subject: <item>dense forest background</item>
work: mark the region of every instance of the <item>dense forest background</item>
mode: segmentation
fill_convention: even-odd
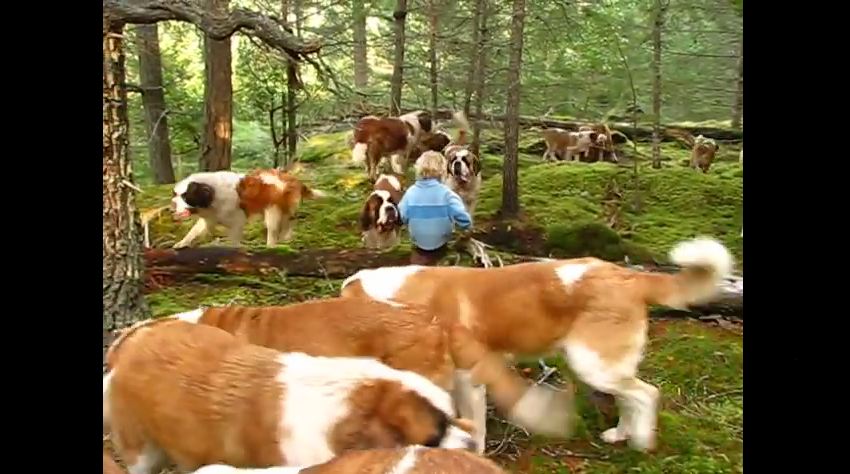
[[[629,0],[577,1],[529,0],[526,7],[521,74],[520,115],[589,120],[631,120],[635,101],[640,122],[651,122],[653,91],[653,31],[658,10],[662,8],[660,118],[662,123],[711,121],[720,126],[739,125],[742,115],[743,78],[742,61],[742,2],[723,0]],[[389,106],[396,37],[393,12],[398,10],[398,0],[311,1],[307,0],[233,0],[229,7],[243,7],[278,16],[285,11],[299,36],[324,38],[322,52],[315,60],[298,65],[295,84],[289,82],[283,61],[263,44],[247,36],[236,35],[230,39],[233,105],[232,154],[236,168],[273,164],[277,143],[283,140],[289,107],[286,89],[293,87],[296,129],[300,139],[341,118],[352,120],[374,105]],[[402,105],[403,109],[469,109],[477,57],[483,61],[482,113],[504,114],[512,3],[489,0],[410,0],[406,4]],[[178,178],[197,170],[203,134],[205,87],[205,54],[203,34],[189,23],[165,22],[158,25],[128,27],[127,83],[141,84],[139,56],[151,52],[151,42],[141,35],[158,28],[158,45],[172,161]],[[129,98],[131,150],[136,178],[146,183],[153,179],[147,151],[150,135],[141,94],[131,92]],[[276,151],[286,158],[286,146]]]

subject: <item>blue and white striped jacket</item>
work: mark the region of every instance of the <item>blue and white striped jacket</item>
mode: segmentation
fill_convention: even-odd
[[[453,230],[453,224],[457,224],[462,230],[471,227],[471,218],[459,196],[437,179],[417,180],[415,184],[406,191],[399,205],[399,211],[403,222],[408,225],[408,230],[414,245],[424,250],[434,250],[444,245],[450,240]]]

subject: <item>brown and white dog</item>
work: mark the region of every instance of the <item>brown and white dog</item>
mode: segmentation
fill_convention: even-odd
[[[214,326],[235,335],[238,339],[284,352],[302,352],[317,356],[372,357],[395,369],[418,373],[451,393],[459,409],[483,423],[486,419],[486,411],[474,412],[482,406],[484,394],[472,389],[472,383],[488,387],[495,401],[496,408],[512,421],[530,431],[545,435],[568,436],[574,416],[569,401],[572,394],[554,391],[544,386],[530,385],[506,366],[501,358],[476,342],[472,334],[462,328],[448,325],[449,321],[436,318],[432,312],[421,306],[392,304],[361,298],[329,298],[284,306],[266,307],[224,307],[192,310],[172,317],[183,321]],[[479,453],[484,451],[486,431],[474,432]]]
[[[385,157],[389,157],[393,172],[397,174],[404,174],[408,165],[408,159],[423,133],[431,133],[432,123],[429,113],[417,111],[397,117],[382,117],[368,116],[361,118],[355,126],[353,140],[352,159],[357,164],[365,164],[369,178],[373,181],[377,178],[378,170],[381,160]]]
[[[200,469],[192,474],[434,474],[438,473],[491,474],[502,474],[506,472],[493,462],[489,460],[466,451],[437,448],[428,448],[420,446],[411,446],[404,448],[349,451],[325,463],[303,468],[271,468],[259,470],[241,469],[223,465],[211,465]]]
[[[695,137],[687,131],[678,129],[668,129],[668,133],[682,140],[687,146],[691,147],[691,157],[689,162],[689,166],[700,171],[707,174],[713,162],[720,147],[713,139],[699,135]]]
[[[580,127],[578,132],[595,132],[598,134],[595,140],[591,145],[586,155],[586,161],[590,162],[609,161],[616,163],[620,161],[614,149],[612,133],[607,124],[600,123]]]
[[[266,225],[268,246],[275,246],[279,240],[288,240],[291,236],[291,221],[302,199],[323,197],[325,193],[308,187],[295,177],[285,172],[273,169],[261,169],[247,174],[225,171],[195,173],[177,183],[173,189],[172,205],[175,218],[184,219],[194,215],[198,216],[198,220],[183,239],[175,244],[174,248],[188,247],[198,238],[213,230],[217,223],[226,227],[229,239],[234,246],[240,246],[245,225],[252,216],[262,214]]]
[[[151,474],[170,459],[184,472],[219,463],[239,467],[307,466],[325,462],[337,455],[353,449],[393,448],[411,445],[470,449],[474,443],[471,436],[457,425],[450,394],[417,373],[395,370],[371,358],[309,356],[303,353],[285,353],[246,343],[219,328],[170,319],[139,325],[114,342],[107,355],[108,372],[104,379],[104,413],[113,439],[132,474]]]
[[[468,213],[474,218],[474,213],[480,191],[482,180],[480,159],[464,145],[450,145],[444,150],[447,163],[447,172],[445,184],[453,191],[460,196]]]
[[[589,130],[573,132],[557,128],[549,128],[541,131],[546,147],[543,157],[544,160],[557,160],[561,155],[565,161],[578,160],[582,154],[587,154],[592,144],[596,142],[599,133]]]
[[[465,115],[462,111],[458,111],[453,114],[453,118],[459,130],[457,139],[453,140],[449,134],[442,130],[423,134],[416,148],[415,158],[417,158],[427,151],[434,151],[444,153],[449,146],[453,144],[462,146],[467,144],[469,131],[470,127]]]
[[[593,258],[527,263],[488,269],[457,267],[427,267],[417,266],[389,267],[360,271],[343,282],[342,296],[427,305],[440,317],[456,321],[469,328],[490,350],[502,353],[536,355],[557,350],[563,352],[570,366],[579,378],[597,390],[613,395],[621,408],[619,425],[602,433],[602,440],[612,443],[628,439],[633,447],[643,450],[654,447],[658,389],[637,378],[637,368],[646,345],[648,321],[647,306],[652,304],[680,308],[709,299],[716,293],[718,281],[732,270],[732,256],[723,245],[711,239],[696,239],[678,244],[670,253],[671,261],[684,268],[676,275],[640,272]]]
[[[382,249],[391,248],[398,244],[401,232],[402,223],[398,207],[403,195],[402,179],[400,176],[381,174],[375,182],[373,190],[367,198],[360,215],[360,224],[363,242],[367,248]]]

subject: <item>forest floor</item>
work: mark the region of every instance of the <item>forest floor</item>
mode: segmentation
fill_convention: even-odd
[[[498,144],[498,133],[485,133],[483,165],[485,179],[475,218],[476,236],[495,245],[503,255],[515,254],[563,257],[593,255],[610,260],[663,261],[667,252],[677,241],[704,234],[719,238],[733,251],[742,272],[743,248],[741,236],[743,185],[736,144],[724,144],[710,174],[698,173],[684,166],[689,152],[673,142],[662,145],[666,160],[658,171],[638,162],[636,178],[634,165],[558,163],[541,163],[540,141],[533,132],[525,132],[521,140],[519,184],[522,218],[507,222],[494,217],[501,201],[501,156],[486,153],[488,143]],[[532,437],[492,415],[488,432],[488,454],[514,473],[616,473],[630,471],[652,473],[716,473],[743,472],[743,324],[722,320],[709,323],[686,318],[653,320],[650,326],[650,344],[640,370],[641,378],[661,388],[658,450],[650,454],[637,453],[622,445],[610,446],[599,441],[599,433],[616,423],[615,411],[601,409],[586,396],[577,397],[580,415],[576,436],[565,442]],[[325,199],[305,201],[299,211],[293,239],[282,250],[360,248],[357,216],[369,187],[362,169],[351,166],[344,132],[314,136],[301,146],[299,175],[308,185],[329,193]],[[256,305],[280,304],[337,295],[341,280],[291,277],[281,273],[262,277],[198,274],[181,281],[150,282],[146,298],[155,316],[161,316],[203,305],[233,304]],[[150,234],[153,247],[169,247],[186,233],[192,222],[175,222],[167,211],[152,220]],[[138,202],[142,211],[168,205],[172,186],[144,186]],[[246,237],[248,247],[262,248],[265,240],[261,221],[248,226]],[[528,377],[535,377],[538,370],[533,360],[519,363]],[[548,361],[562,369],[559,376],[575,380],[558,357]],[[648,146],[638,143],[639,153],[648,157]],[[589,389],[579,384],[579,392],[589,396]]]

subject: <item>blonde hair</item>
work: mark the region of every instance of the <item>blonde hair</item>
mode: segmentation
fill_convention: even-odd
[[[415,164],[416,179],[424,179],[435,178],[443,180],[447,163],[445,158],[441,153],[434,151],[427,151],[418,158]]]

